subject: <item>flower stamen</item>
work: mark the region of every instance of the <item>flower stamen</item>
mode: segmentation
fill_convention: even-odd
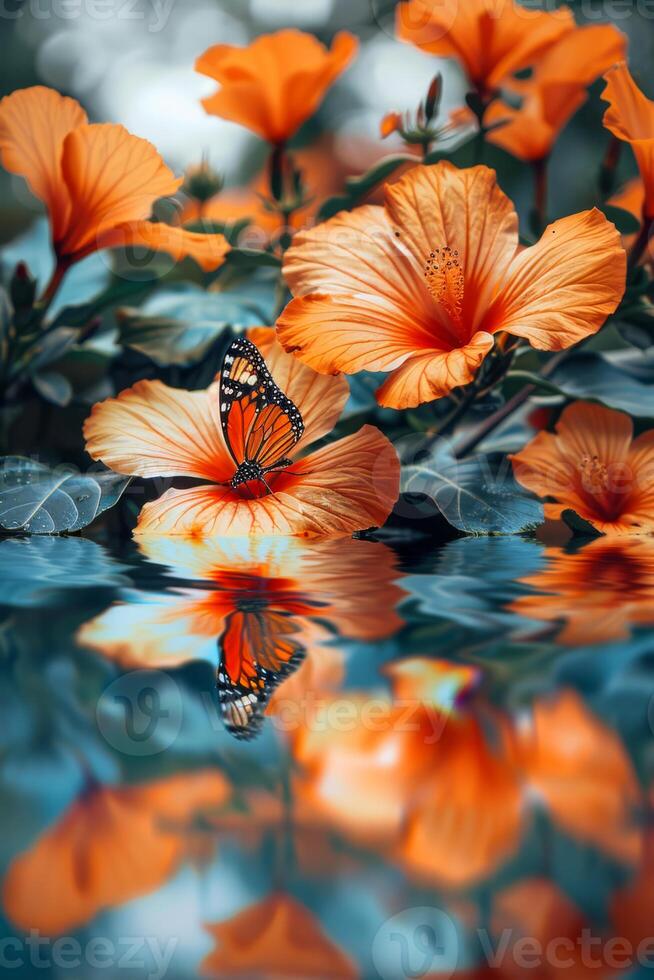
[[[465,283],[464,274],[459,262],[459,252],[448,246],[432,249],[425,265],[424,274],[427,287],[437,303],[441,304],[452,318],[458,320],[462,313]]]

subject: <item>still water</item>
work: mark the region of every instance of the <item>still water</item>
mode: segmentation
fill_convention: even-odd
[[[639,540],[555,546],[524,538],[465,538],[435,546],[409,540],[351,540],[307,545],[291,541],[153,540],[112,549],[95,540],[73,537],[0,540],[1,613],[0,634],[2,931],[0,969],[13,977],[123,978],[264,977],[336,978],[640,977],[654,967],[654,839],[650,807],[654,762],[654,541]]]

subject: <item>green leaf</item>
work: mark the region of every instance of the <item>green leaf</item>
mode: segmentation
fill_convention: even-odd
[[[24,457],[10,456],[3,459],[0,468],[0,526],[6,530],[40,534],[46,534],[76,531],[88,525],[101,513],[116,504],[131,479],[108,470],[84,475],[60,468],[54,469]]]
[[[508,372],[506,375],[507,380],[514,379],[521,379],[535,386],[544,393],[558,395],[563,395],[565,394],[559,386],[534,372],[523,370],[514,370]]]
[[[448,522],[461,531],[472,534],[513,534],[531,530],[543,522],[543,508],[539,501],[525,492],[514,480],[510,464],[505,458],[498,467],[492,457],[475,456],[457,460],[446,443],[436,442],[430,446],[425,444],[424,453],[414,453],[414,461],[403,467],[401,487],[403,492],[422,494],[431,499]]]
[[[138,351],[148,357],[161,368],[172,365],[185,366],[199,363],[228,325],[238,330],[251,326],[266,324],[272,317],[274,293],[271,283],[250,279],[246,286],[220,292],[209,292],[184,284],[159,291],[147,301],[139,311],[130,311],[119,320],[119,341],[122,345]]]
[[[322,205],[317,216],[317,221],[323,221],[333,216],[342,210],[348,210],[356,206],[360,200],[376,187],[380,183],[393,174],[399,167],[408,162],[415,164],[420,161],[416,157],[408,154],[398,154],[383,158],[364,174],[346,179],[344,193],[328,198]]]
[[[566,359],[553,373],[548,380],[556,385],[566,397],[599,402],[611,408],[623,411],[636,417],[654,418],[654,359],[638,355],[635,360],[632,354],[610,360],[600,353],[579,352]]]
[[[247,248],[232,248],[227,254],[225,261],[225,266],[245,270],[260,268],[264,267],[281,268],[281,259],[272,253],[266,251]]]
[[[44,400],[50,403],[61,407],[69,404],[73,396],[73,389],[69,380],[64,376],[57,372],[42,372],[32,376],[32,383],[35,389]]]
[[[613,223],[621,234],[628,235],[637,233],[640,229],[640,221],[628,211],[621,208],[606,204],[601,209],[609,221]]]
[[[562,519],[566,524],[575,534],[586,537],[598,537],[603,535],[589,522],[581,517],[572,509],[565,509],[561,515]]]

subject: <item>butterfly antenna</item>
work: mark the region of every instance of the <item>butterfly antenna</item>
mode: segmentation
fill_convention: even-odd
[[[270,486],[266,480],[264,476],[261,476],[261,480],[268,491],[270,495],[271,495],[276,499],[278,498],[277,497],[273,490]]]

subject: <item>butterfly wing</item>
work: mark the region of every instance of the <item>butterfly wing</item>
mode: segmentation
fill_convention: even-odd
[[[299,666],[305,654],[304,647],[291,637],[298,627],[287,613],[268,610],[236,611],[228,617],[226,628],[219,641],[221,656],[218,674],[218,693],[222,716],[227,730],[239,739],[252,739],[262,727],[264,709],[275,687]]]
[[[264,469],[272,467],[284,459],[302,436],[304,426],[301,414],[294,404],[275,383],[258,349],[246,338],[238,337],[231,343],[225,355],[220,377],[220,415],[223,434],[229,451],[237,466],[246,461],[258,463]]]

